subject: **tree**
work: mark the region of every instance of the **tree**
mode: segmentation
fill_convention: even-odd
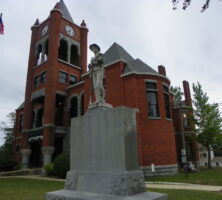
[[[193,84],[194,98],[193,102],[194,106],[193,115],[194,113],[194,122],[196,126],[195,128],[197,135],[198,140],[200,144],[201,144],[207,149],[208,155],[208,169],[212,168],[211,165],[211,150],[214,146],[219,145],[220,145],[221,141],[222,132],[221,127],[222,119],[219,111],[219,107],[218,104],[209,104],[208,102],[209,98],[206,93],[203,92],[202,87],[198,81],[197,85]]]
[[[174,86],[176,87],[171,86],[171,93],[173,93],[174,97],[174,101],[175,105],[180,105],[182,101],[182,96],[185,94],[180,90],[182,89],[178,86]]]
[[[183,4],[182,9],[186,10],[189,5],[190,7],[191,1],[192,0],[183,0]],[[205,3],[203,4],[201,12],[204,12],[209,6],[210,0],[205,0]],[[181,0],[172,0],[173,6],[174,11],[176,8],[177,10],[177,6],[180,1]]]
[[[4,139],[4,143],[0,148],[0,160],[11,160],[13,148],[13,142],[15,126],[15,121],[16,113],[14,112],[12,112],[8,114],[7,117],[9,120],[9,122],[8,123],[4,122],[0,122],[0,131],[4,133],[5,134]]]

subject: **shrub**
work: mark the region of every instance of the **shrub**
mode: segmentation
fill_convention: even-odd
[[[21,170],[22,166],[22,163],[18,163],[15,167],[15,170]]]
[[[57,177],[61,178],[65,178],[66,176],[67,171],[71,170],[70,169],[70,158],[68,153],[65,153],[61,154],[55,158],[54,163],[54,172]]]
[[[14,170],[15,166],[16,168],[17,162],[13,160],[12,160],[0,160],[0,171],[10,171]]]
[[[46,172],[47,177],[48,176],[50,176],[54,175],[53,171],[54,169],[54,164],[52,163],[47,163],[49,164],[45,164],[44,167],[43,167]]]

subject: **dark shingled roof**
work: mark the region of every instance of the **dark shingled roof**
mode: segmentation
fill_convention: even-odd
[[[141,60],[140,59],[136,59],[134,60],[129,62],[128,61],[124,70],[124,73],[132,72],[145,73],[160,74]]]
[[[122,47],[116,43],[112,43],[114,44],[104,53],[104,65],[114,62],[121,59],[125,60],[126,62],[129,61],[133,60],[133,57]]]
[[[64,17],[70,21],[73,22],[73,20],[65,4],[63,0],[60,0],[59,4],[58,2],[58,6],[59,8],[58,9],[62,11],[62,13],[63,17]]]
[[[17,110],[24,108],[24,102],[16,109]]]
[[[149,66],[139,59],[134,59],[123,47],[116,43],[114,43],[104,54],[104,65],[106,65],[108,64],[122,59],[123,60],[126,62],[126,66],[123,73],[135,72],[140,73],[147,73],[158,74],[159,76],[159,73]]]

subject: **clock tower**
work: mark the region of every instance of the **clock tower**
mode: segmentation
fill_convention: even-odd
[[[84,21],[79,26],[74,22],[63,0],[60,0],[51,11],[49,17],[41,23],[37,19],[35,23],[31,28],[32,32],[28,68],[25,95],[22,135],[23,135],[21,150],[23,167],[26,168],[29,163],[34,166],[40,166],[51,162],[53,156],[55,156],[64,151],[68,121],[65,110],[65,106],[67,101],[67,87],[81,80],[81,75],[87,72],[87,36],[88,30]]]

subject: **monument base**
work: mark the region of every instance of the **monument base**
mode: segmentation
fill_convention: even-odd
[[[67,190],[71,190],[84,191],[92,193],[100,193],[114,195],[119,195],[123,196],[132,195],[144,192],[146,191],[146,188],[144,183],[144,179],[143,172],[140,170],[134,170],[136,171],[115,172],[109,173],[92,171],[84,172],[80,172],[70,171],[67,173],[65,185],[65,189]]]
[[[67,190],[63,189],[65,190],[60,190],[52,192],[49,192],[45,195],[47,196],[47,200],[89,200],[165,200],[167,199],[167,195],[153,192],[145,192],[134,195],[126,196],[121,196],[105,194],[95,193],[86,192],[80,191]]]

